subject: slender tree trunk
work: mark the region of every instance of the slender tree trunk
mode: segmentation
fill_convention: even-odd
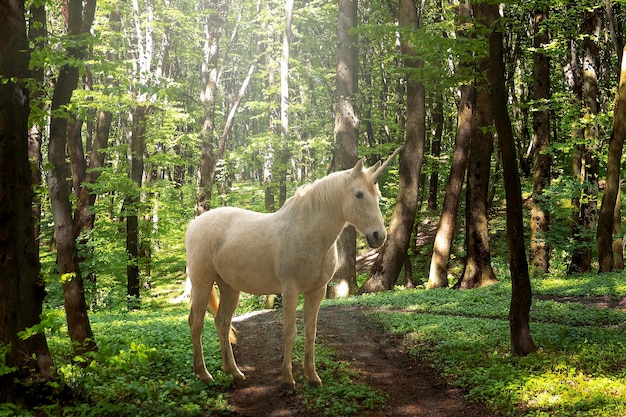
[[[368,279],[361,288],[361,292],[374,292],[391,289],[396,282],[408,255],[408,250],[416,214],[418,199],[419,178],[424,157],[425,135],[425,86],[417,80],[415,74],[410,74],[407,83],[407,109],[406,142],[400,158],[400,179],[395,209],[389,228],[388,239],[383,245],[375,261]],[[415,0],[400,0],[399,5],[399,26],[403,32],[400,39],[402,52],[405,57],[404,66],[409,69],[420,68],[423,64],[417,57],[415,47],[404,31],[408,29],[416,29],[419,25]]]
[[[438,205],[437,200],[438,200],[439,166],[438,159],[441,153],[441,140],[443,133],[444,122],[443,105],[443,95],[441,91],[437,91],[436,94],[435,107],[433,111],[433,122],[435,129],[431,145],[431,156],[435,162],[434,162],[430,176],[429,183],[428,208],[432,210],[436,209]]]
[[[29,401],[27,392],[36,391],[41,382],[51,378],[52,360],[44,333],[38,333],[24,341],[17,333],[39,323],[45,291],[41,277],[37,242],[35,238],[32,211],[33,196],[30,165],[28,157],[28,132],[29,96],[23,81],[31,76],[28,68],[29,56],[24,13],[24,1],[8,0],[0,6],[0,71],[6,82],[0,83],[0,191],[0,280],[0,346],[9,348],[3,355],[3,364],[6,371],[0,377],[0,403],[10,402],[25,404]]]
[[[502,26],[499,20],[498,4],[492,4],[482,3],[476,7],[477,13],[482,15],[486,20],[486,24],[492,27],[489,39],[490,62],[488,74],[490,85],[492,109],[502,153],[506,200],[507,228],[507,245],[509,252],[509,261],[512,285],[512,290],[509,317],[512,352],[517,355],[524,356],[537,350],[530,333],[529,316],[532,299],[532,293],[526,257],[520,177],[516,157],[516,147],[510,119],[507,107],[507,98],[504,75],[504,55]]]
[[[285,0],[285,25],[282,42],[282,51],[280,65],[280,81],[281,79],[280,97],[281,142],[279,152],[279,157],[280,165],[273,171],[278,175],[279,189],[279,207],[283,205],[287,198],[287,167],[290,159],[288,142],[289,140],[289,69],[290,47],[292,35],[292,25],[294,6],[294,0]]]
[[[613,224],[613,233],[614,239],[612,244],[615,267],[615,271],[622,271],[624,268],[624,252],[621,223],[621,181],[619,186],[615,205],[614,209]]]
[[[221,37],[227,10],[227,3],[216,0],[204,0],[203,5],[206,15],[204,23],[204,34],[205,38],[204,51],[204,60],[202,64],[201,81],[201,99],[204,109],[204,119],[201,131],[201,162],[199,171],[199,186],[196,201],[196,214],[200,214],[210,209],[213,181],[217,159],[215,155],[215,102],[216,98],[219,52],[219,41]]]
[[[474,100],[474,86],[463,85],[459,87],[460,99],[457,120],[456,140],[452,163],[445,192],[442,211],[434,243],[427,288],[448,288],[447,266],[458,212],[459,202],[467,164],[472,127]],[[471,18],[471,6],[468,0],[459,4],[457,31],[459,36],[467,36],[463,29],[465,25]],[[467,62],[461,62],[458,69],[462,72],[470,70],[471,64]]]
[[[126,249],[128,258],[127,267],[127,287],[128,305],[130,309],[139,308],[140,288],[141,288],[140,277],[139,258],[140,250],[139,221],[139,205],[141,201],[141,189],[144,172],[144,164],[146,121],[148,111],[148,107],[144,105],[139,105],[134,110],[132,114],[132,120],[130,136],[130,157],[131,163],[130,178],[136,187],[125,200],[124,204],[126,213]]]
[[[487,212],[488,204],[488,191],[490,172],[490,162],[493,149],[493,135],[489,129],[492,125],[493,120],[489,94],[489,87],[482,75],[489,70],[489,58],[480,58],[478,62],[478,75],[475,79],[475,104],[472,121],[472,132],[468,163],[466,202],[466,249],[467,253],[465,267],[461,280],[455,284],[455,288],[475,288],[489,285],[497,281],[491,265],[491,258],[489,241]],[[486,24],[483,16],[475,13],[475,18],[479,24]],[[474,11],[482,5],[474,5]]]
[[[626,68],[623,63],[620,73],[620,78],[616,96],[613,121],[613,128],[609,141],[606,184],[599,215],[597,231],[597,239],[599,263],[599,272],[609,272],[615,270],[613,250],[613,236],[617,198],[619,193],[620,183],[621,162],[624,140],[626,133]],[[618,210],[617,220],[621,217]],[[626,62],[622,57],[622,63]],[[626,48],[623,53],[626,54]]]
[[[40,187],[42,184],[42,172],[43,168],[41,147],[43,142],[43,130],[44,132],[43,120],[35,120],[29,130],[29,158],[31,162],[32,174],[32,182],[34,187]],[[32,3],[30,7],[30,21],[28,27],[28,36],[31,42],[33,42],[35,49],[42,50],[46,47],[47,24],[46,7],[42,4],[38,4]],[[35,82],[36,89],[30,91],[31,106],[35,105],[43,115],[45,112],[45,105],[42,100],[45,96],[44,85],[44,66],[31,68],[32,76]],[[35,225],[34,230],[35,238],[39,239],[40,231],[41,197],[35,193],[32,209]]]
[[[77,253],[70,198],[70,187],[66,165],[67,119],[63,117],[53,116],[50,122],[50,139],[48,147],[48,159],[51,167],[48,177],[49,195],[53,215],[57,249],[57,265],[63,281],[63,288],[69,335],[73,343],[75,354],[80,355],[86,351],[97,349],[88,317],[84,293],[84,284],[80,271]],[[51,111],[53,115],[70,103],[72,94],[78,83],[78,68],[66,64],[60,69],[52,99]],[[83,21],[83,9],[81,0],[69,0],[68,5],[68,30],[71,35],[88,34],[95,9],[95,0],[87,3],[84,11],[85,17]],[[72,49],[67,52],[71,56],[80,60],[84,53],[80,50]]]
[[[336,91],[337,107],[335,113],[335,145],[334,166],[335,170],[341,170],[353,167],[357,160],[358,146],[358,137],[360,121],[356,105],[358,82],[358,60],[357,37],[351,31],[357,27],[357,0],[339,0],[339,11],[337,27],[338,40],[337,57]],[[342,232],[338,240],[339,261],[338,268],[329,284],[328,291],[328,298],[347,296],[356,289],[356,229],[352,226],[348,226]]]
[[[549,269],[550,248],[546,240],[546,236],[549,226],[549,212],[545,208],[546,204],[542,200],[543,190],[550,184],[551,164],[551,156],[545,152],[550,144],[550,112],[548,108],[548,101],[550,97],[550,57],[542,51],[543,47],[549,43],[548,27],[543,23],[547,20],[548,4],[540,4],[535,12],[534,21],[534,43],[535,51],[533,55],[533,88],[534,100],[540,104],[539,109],[533,113],[533,149],[534,159],[533,192],[531,204],[531,236],[530,251],[531,263],[535,271],[539,273],[547,273]]]

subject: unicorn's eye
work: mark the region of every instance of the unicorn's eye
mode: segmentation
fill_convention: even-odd
[[[356,198],[360,199],[363,198],[363,192],[359,191],[355,194]]]

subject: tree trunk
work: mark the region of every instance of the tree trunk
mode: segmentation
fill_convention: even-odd
[[[42,172],[43,168],[42,159],[42,153],[41,149],[43,141],[44,121],[40,119],[32,121],[34,122],[29,128],[29,157],[31,162],[32,174],[32,183],[34,187],[40,187],[42,184]],[[33,44],[35,49],[42,50],[46,47],[47,23],[46,9],[45,5],[31,3],[30,10],[30,19],[28,27],[28,37]],[[44,80],[45,76],[43,66],[35,67],[31,70],[34,83],[37,87],[30,91],[31,106],[37,106],[38,110],[41,114],[45,114],[46,107],[43,101],[45,94]],[[36,239],[39,239],[40,234],[41,196],[36,193],[34,199],[32,208],[33,218],[35,222],[34,233]]]
[[[358,150],[358,137],[360,121],[356,105],[358,82],[358,60],[357,37],[352,31],[357,25],[357,0],[339,0],[337,31],[338,37],[337,58],[336,91],[337,107],[335,113],[335,144],[334,167],[337,171],[353,167],[357,160]],[[328,286],[328,297],[333,298],[350,295],[356,289],[356,231],[353,226],[348,226],[342,232],[338,240],[339,261],[337,269]]]
[[[535,51],[533,55],[533,98],[539,105],[539,109],[533,113],[533,145],[534,161],[533,192],[531,204],[531,220],[530,224],[531,232],[530,253],[531,263],[536,273],[547,273],[549,269],[550,248],[546,240],[546,236],[549,226],[549,212],[545,208],[546,204],[541,201],[543,190],[550,184],[551,162],[551,156],[545,152],[550,144],[550,113],[547,102],[550,98],[550,57],[541,49],[550,42],[548,28],[544,23],[547,19],[548,9],[547,3],[542,5],[535,12],[533,29],[534,33],[534,43]]]
[[[204,10],[207,15],[204,22],[204,33],[205,37],[204,50],[204,60],[202,64],[201,79],[201,100],[204,110],[204,119],[201,131],[201,162],[199,172],[199,186],[196,201],[196,215],[200,214],[210,209],[213,181],[217,159],[214,154],[215,130],[215,103],[216,97],[219,51],[219,41],[221,37],[228,5],[228,2],[218,2],[214,0],[204,0],[203,5]]]
[[[575,157],[575,172],[583,185],[581,195],[577,201],[580,209],[575,219],[578,233],[575,237],[578,244],[574,251],[568,272],[587,272],[591,270],[592,252],[592,237],[597,221],[597,207],[599,162],[596,155],[598,144],[598,125],[595,119],[599,109],[597,97],[598,89],[598,76],[599,53],[598,40],[601,27],[601,20],[598,10],[585,12],[581,31],[586,35],[583,42],[585,51],[582,72],[582,86],[583,118],[584,124],[582,132],[585,144],[579,147],[578,153]]]
[[[612,132],[609,141],[606,184],[599,215],[597,231],[597,239],[599,263],[599,272],[609,272],[615,270],[613,250],[613,236],[616,204],[620,186],[621,161],[624,141],[626,134],[626,67],[621,67],[620,76],[615,102]],[[622,217],[618,214],[617,218]],[[626,48],[623,53],[626,54]]]
[[[54,230],[57,248],[57,266],[63,282],[63,288],[69,335],[73,343],[75,355],[80,355],[87,351],[97,350],[89,320],[85,301],[83,280],[80,271],[77,253],[70,198],[70,184],[67,180],[68,176],[65,153],[67,140],[67,121],[65,117],[53,116],[50,122],[50,137],[48,149],[48,159],[51,167],[48,177],[49,193],[52,212],[54,220]],[[70,103],[72,94],[78,83],[78,68],[66,64],[60,70],[52,97],[51,114],[55,115],[64,107]],[[84,22],[83,20],[82,0],[69,0],[68,5],[68,30],[71,35],[75,35],[88,33],[95,9],[95,0],[86,3]],[[77,59],[81,59],[83,55],[82,50],[70,49],[67,54]]]
[[[0,377],[0,402],[30,403],[27,392],[36,391],[41,382],[51,378],[52,360],[44,333],[40,332],[24,340],[17,333],[39,323],[45,291],[41,277],[37,242],[35,238],[32,211],[33,195],[30,164],[28,157],[28,132],[29,98],[23,80],[30,77],[28,66],[29,58],[24,15],[24,1],[9,0],[0,7],[0,57],[0,72],[7,82],[0,83],[0,191],[0,283],[0,347],[2,348],[4,371]],[[16,380],[28,386],[20,388]]]
[[[456,140],[452,163],[445,193],[441,215],[435,238],[429,273],[427,288],[446,288],[449,284],[447,276],[447,266],[458,212],[459,202],[467,164],[469,144],[471,139],[471,131],[475,94],[473,86],[463,85],[459,87],[460,95],[459,108],[457,118]],[[459,4],[457,31],[459,36],[467,36],[462,28],[471,18],[471,7],[468,0]],[[460,62],[458,71],[462,72],[471,68],[471,64],[467,62]]]
[[[490,130],[493,121],[489,97],[489,87],[486,81],[481,75],[487,72],[489,68],[489,58],[481,58],[478,62],[478,74],[475,79],[475,101],[472,122],[472,129],[468,164],[466,202],[466,259],[465,268],[461,279],[455,284],[455,288],[461,288],[465,289],[486,286],[497,281],[491,265],[491,258],[489,241],[487,212],[488,204],[488,191],[490,172],[490,162],[493,149],[493,136]],[[486,23],[479,20],[482,25]]]
[[[407,106],[406,139],[405,146],[400,158],[400,178],[395,209],[389,228],[388,238],[380,250],[379,255],[375,261],[368,279],[361,288],[361,292],[374,292],[391,289],[396,282],[408,255],[408,249],[415,219],[418,199],[419,178],[424,157],[425,131],[425,89],[423,84],[418,82],[414,73],[410,73],[407,83]],[[415,0],[400,0],[399,5],[399,26],[406,29],[418,27],[417,8]],[[405,59],[404,66],[409,69],[421,68],[422,63],[417,57],[417,53],[411,40],[402,35],[400,39],[402,52]]]
[[[507,108],[507,98],[504,75],[504,61],[503,34],[497,4],[490,4],[482,3],[476,7],[477,12],[486,19],[486,24],[492,27],[489,39],[490,64],[488,74],[491,90],[490,97],[494,119],[502,153],[503,171],[506,199],[507,229],[507,245],[509,252],[509,261],[512,285],[512,290],[509,317],[512,352],[517,355],[524,356],[537,350],[530,333],[529,320],[529,315],[532,299],[532,293],[526,257],[523,218],[523,213],[520,178],[516,156],[516,146],[509,115]]]
[[[130,177],[136,188],[126,198],[124,203],[126,215],[126,249],[128,258],[127,267],[127,292],[129,309],[139,308],[140,290],[140,271],[139,267],[140,239],[138,227],[140,197],[144,168],[146,120],[148,109],[145,105],[139,105],[134,110],[132,116],[132,122],[130,136],[130,154],[131,164]]]
[[[289,138],[289,67],[290,47],[292,35],[292,25],[294,6],[294,0],[285,0],[285,25],[282,42],[282,51],[280,65],[280,110],[281,132],[281,142],[278,154],[280,162],[278,168],[273,171],[278,175],[279,189],[279,205],[281,208],[287,198],[287,169],[290,157],[288,144]]]
[[[434,210],[437,208],[439,175],[439,165],[438,160],[441,153],[441,140],[443,133],[444,122],[443,105],[443,95],[441,91],[436,91],[435,107],[433,110],[433,122],[435,129],[431,145],[431,155],[434,161],[429,181],[428,208]]]

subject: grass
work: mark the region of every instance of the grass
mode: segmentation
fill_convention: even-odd
[[[609,310],[577,304],[535,300],[531,314],[531,331],[535,342],[540,348],[538,352],[522,358],[510,354],[509,328],[507,318],[511,284],[502,282],[487,288],[465,291],[437,290],[398,290],[389,293],[363,296],[342,300],[332,300],[332,304],[360,306],[372,309],[372,313],[388,330],[404,336],[405,343],[416,357],[430,362],[452,385],[467,388],[469,400],[486,403],[494,410],[509,415],[540,416],[626,416],[626,311]],[[568,280],[550,279],[535,283],[538,291],[544,294],[577,296],[600,295],[592,284],[599,278],[592,274]],[[626,297],[625,277],[616,274],[606,280],[610,282],[610,296]]]
[[[462,387],[471,401],[483,402],[502,414],[513,416],[626,416],[626,311],[602,309],[590,305],[534,299],[531,315],[531,332],[539,351],[523,358],[510,355],[508,316],[511,288],[505,276],[501,282],[490,287],[471,291],[400,289],[385,293],[325,301],[324,305],[361,306],[389,330],[402,336],[416,359],[427,361],[454,386]],[[122,233],[103,227],[95,238],[97,250],[87,266],[99,277],[94,283],[86,281],[91,323],[101,351],[96,354],[75,360],[68,340],[58,276],[54,272],[54,255],[47,253],[42,254],[42,269],[49,291],[45,306],[48,343],[53,354],[59,379],[48,392],[39,394],[40,404],[29,411],[9,404],[0,404],[0,416],[171,416],[230,415],[228,392],[232,383],[231,377],[222,373],[216,334],[213,325],[205,325],[204,340],[207,365],[216,380],[215,384],[206,385],[197,380],[192,371],[186,305],[172,305],[167,301],[180,293],[184,279],[183,227],[172,227],[159,240],[160,248],[154,252],[149,289],[144,289],[141,310],[127,312],[124,291],[125,254]],[[354,380],[360,379],[349,363],[338,361],[333,350],[321,343],[316,352],[324,385],[321,389],[309,388],[300,380],[299,398],[311,410],[328,415],[357,415],[380,408],[385,400],[384,394]],[[607,296],[617,299],[626,297],[626,274],[588,274],[568,277],[556,267],[551,275],[533,279],[533,293],[554,297],[578,297]],[[243,297],[238,313],[261,307],[264,301],[257,297]],[[499,276],[506,275],[507,263],[500,257],[494,257],[493,262]],[[415,277],[424,276],[427,263],[418,261],[414,269]],[[298,339],[295,354],[296,362],[301,362],[302,340]]]

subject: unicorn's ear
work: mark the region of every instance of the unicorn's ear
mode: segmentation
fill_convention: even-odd
[[[351,174],[354,175],[360,174],[363,170],[363,164],[364,160],[363,159],[359,159],[356,163],[352,170]]]
[[[393,160],[403,147],[401,146],[394,151],[384,163],[378,162],[374,165],[368,170],[371,174],[372,181],[376,184],[382,175],[393,161]]]

